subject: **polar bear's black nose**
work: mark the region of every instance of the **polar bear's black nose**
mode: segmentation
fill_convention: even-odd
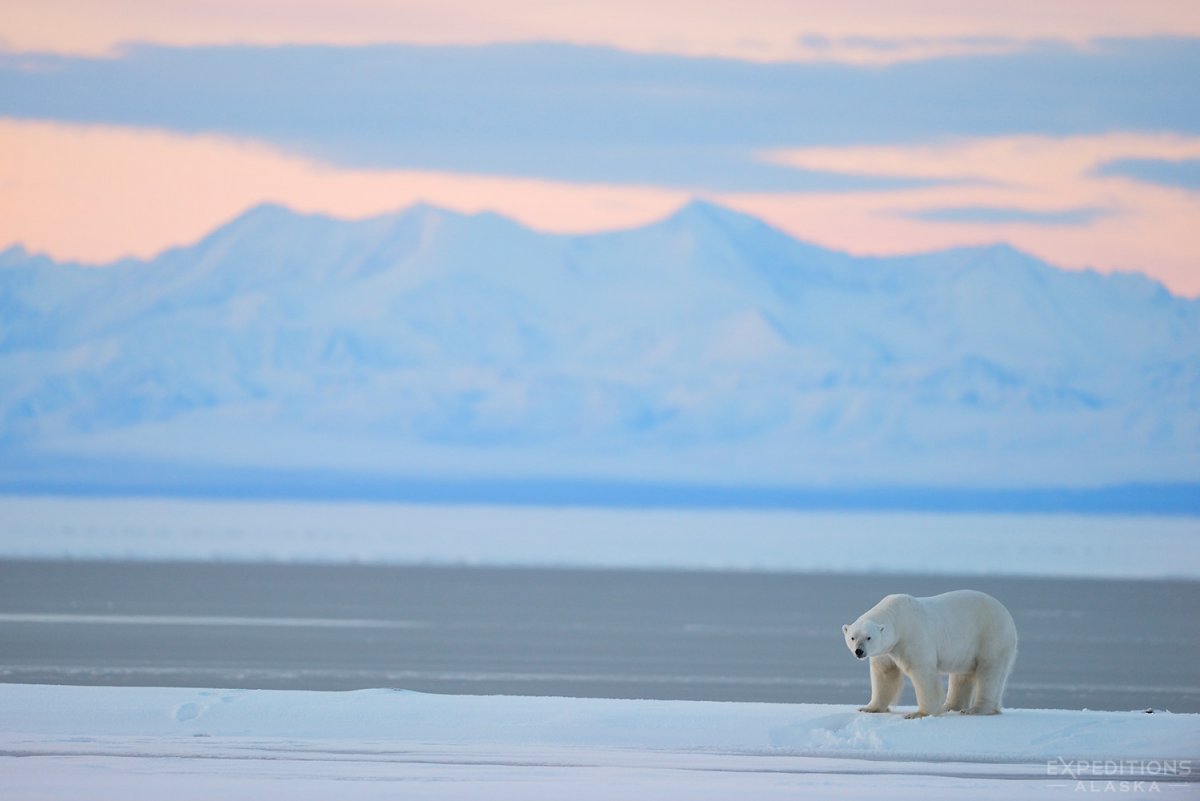
[[[864,652],[862,648],[856,648],[854,652],[855,656],[860,659],[864,657]]]

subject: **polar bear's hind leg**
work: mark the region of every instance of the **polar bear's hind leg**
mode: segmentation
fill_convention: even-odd
[[[965,674],[951,674],[949,680],[949,690],[943,711],[956,711],[963,712],[971,706],[972,697],[975,691],[976,682],[974,673]]]
[[[991,715],[1000,713],[1004,689],[1012,663],[1014,654],[1004,659],[984,665],[980,665],[976,672],[977,691],[974,705],[967,710],[966,714],[981,715]]]

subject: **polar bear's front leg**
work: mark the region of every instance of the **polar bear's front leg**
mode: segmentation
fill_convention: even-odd
[[[903,686],[903,674],[894,661],[888,655],[870,658],[870,672],[872,693],[871,698],[867,705],[859,709],[859,711],[873,713],[886,713],[898,699]]]
[[[917,699],[918,710],[905,716],[909,719],[941,714],[944,701],[944,692],[935,666],[929,665],[915,665],[909,667],[909,676],[913,684]]]

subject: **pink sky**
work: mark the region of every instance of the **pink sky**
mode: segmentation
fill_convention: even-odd
[[[613,45],[628,49],[761,60],[832,58],[861,63],[1012,46],[1010,41],[1054,37],[1080,43],[1105,35],[1200,35],[1200,3],[1099,1],[977,3],[921,2],[796,3],[761,0],[705,2],[614,0],[603,4],[518,0],[511,3],[280,0],[162,3],[149,0],[109,0],[105,2],[7,2],[0,37],[8,50],[113,54],[124,41],[174,44],[315,42],[350,45],[374,42],[455,43],[544,40]],[[125,255],[150,256],[170,246],[189,243],[251,206],[267,200],[351,218],[389,212],[420,201],[464,211],[494,210],[546,231],[593,231],[646,223],[687,202],[688,192],[651,185],[606,185],[432,171],[343,168],[285,152],[263,143],[122,127],[0,119],[0,247],[15,243],[62,258],[100,264]],[[956,140],[901,147],[824,147],[761,153],[761,159],[809,169],[878,176],[954,179],[956,183],[917,188],[816,193],[707,193],[709,199],[751,212],[807,241],[860,254],[891,254],[1003,240],[1061,266],[1145,271],[1182,295],[1200,296],[1200,196],[1197,192],[1093,174],[1098,165],[1120,158],[1200,159],[1200,137],[1117,133],[1080,137],[1002,137]],[[1052,213],[1094,208],[1095,218],[1066,226],[1026,222],[938,222],[921,214],[952,207],[1009,208]],[[873,47],[871,39],[893,39],[894,48]]]

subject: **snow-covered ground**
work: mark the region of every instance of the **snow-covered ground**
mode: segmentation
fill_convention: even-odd
[[[1198,789],[1193,771],[1200,768],[1200,716],[1163,713],[1011,710],[996,718],[953,716],[907,721],[898,714],[865,715],[843,706],[427,695],[382,689],[345,693],[0,685],[0,797],[8,799],[207,799],[218,798],[357,799],[578,799],[876,797],[929,800],[965,798],[1072,798],[1085,791],[1193,799]]]
[[[782,511],[593,509],[300,502],[256,502],[110,498],[0,497],[0,558],[273,561],[516,566],[646,568],[1153,578],[1200,578],[1200,517],[878,513],[822,513]]]

